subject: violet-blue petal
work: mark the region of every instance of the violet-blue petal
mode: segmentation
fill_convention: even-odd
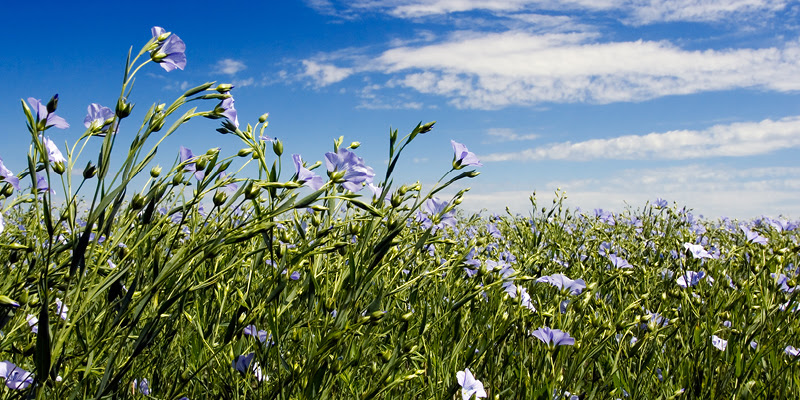
[[[468,166],[482,166],[482,165],[476,155],[468,150],[466,146],[451,139],[451,144],[454,150],[455,156],[455,162],[459,167]]]
[[[324,184],[323,179],[319,176],[303,166],[302,159],[299,154],[293,154],[292,157],[294,163],[297,176],[297,181],[304,183],[302,184],[309,187],[313,190],[319,190]]]
[[[106,121],[114,117],[114,111],[107,107],[104,107],[96,103],[91,103],[87,108],[87,115],[84,120],[84,126],[88,129],[93,128],[100,129],[100,132],[105,132],[109,129],[106,125]]]

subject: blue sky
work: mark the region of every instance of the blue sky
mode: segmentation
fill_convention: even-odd
[[[710,217],[800,216],[800,43],[800,2],[783,0],[396,0],[362,1],[311,0],[256,2],[80,2],[15,2],[4,7],[7,18],[0,69],[5,89],[0,97],[3,144],[0,155],[12,172],[23,170],[29,137],[19,101],[32,96],[45,101],[56,92],[60,97],[58,113],[72,125],[67,131],[47,131],[61,148],[82,135],[86,107],[93,102],[114,108],[127,49],[137,50],[149,39],[151,26],[161,26],[184,39],[188,61],[185,71],[166,72],[153,63],[140,73],[131,99],[137,107],[121,129],[119,144],[134,135],[141,117],[153,102],[170,102],[187,88],[210,80],[233,83],[240,123],[255,122],[259,115],[270,112],[268,134],[283,139],[286,154],[298,153],[311,163],[322,159],[336,137],[363,143],[357,153],[380,174],[385,167],[389,127],[407,132],[419,122],[438,121],[434,131],[411,145],[398,170],[398,180],[432,185],[449,167],[452,158],[451,139],[464,143],[484,161],[480,176],[464,184],[472,188],[461,205],[469,210],[530,212],[528,197],[534,189],[541,204],[549,204],[557,187],[567,191],[569,206],[621,210],[628,204],[636,208],[660,197]],[[216,146],[229,155],[241,148],[235,137],[217,134],[218,121],[206,120],[191,123],[160,146],[158,163],[170,166],[182,144],[197,153]],[[82,157],[84,164],[97,153],[87,151]]]

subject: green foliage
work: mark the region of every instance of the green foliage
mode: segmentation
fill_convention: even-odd
[[[549,399],[567,392],[585,399],[629,398],[796,398],[800,393],[798,358],[786,352],[786,346],[799,345],[795,283],[798,262],[798,233],[762,224],[750,227],[767,239],[766,245],[748,241],[735,223],[696,221],[687,210],[649,206],[615,215],[588,216],[564,209],[560,191],[550,208],[539,209],[533,197],[530,216],[459,216],[454,227],[447,223],[465,191],[455,194],[444,209],[433,211],[427,202],[453,182],[478,175],[471,170],[450,178],[451,168],[428,193],[418,184],[393,187],[391,174],[408,143],[432,129],[432,123],[418,125],[403,139],[390,130],[389,167],[375,197],[354,194],[329,181],[318,190],[303,189],[296,175],[281,181],[282,144],[269,153],[263,135],[266,117],[242,130],[227,120],[220,129],[239,138],[246,148],[224,159],[217,148],[174,165],[167,171],[151,165],[160,142],[197,116],[220,118],[216,111],[181,110],[187,103],[224,100],[230,87],[208,83],[191,89],[171,103],[150,106],[118,170],[112,174],[110,159],[122,123],[130,114],[133,76],[150,58],[136,65],[153,41],[126,65],[123,89],[107,135],[91,127],[72,147],[63,170],[50,163],[41,135],[47,129],[23,102],[32,140],[26,172],[33,188],[3,199],[5,228],[0,237],[0,357],[34,373],[34,383],[24,390],[0,389],[1,398],[146,398],[132,383],[147,380],[151,398],[362,398],[454,398],[461,395],[455,373],[469,367],[492,398]],[[73,188],[73,171],[85,143],[102,139],[96,166]],[[530,333],[543,326],[563,330],[575,338],[575,346],[547,346]],[[535,280],[557,272],[586,282],[586,289],[575,294]],[[56,205],[49,190],[37,190],[36,174],[45,176],[50,187],[60,182],[66,200]],[[227,172],[237,160],[258,165],[258,179]],[[694,286],[680,287],[675,280],[689,271],[703,271],[707,276]],[[718,257],[696,260],[683,244],[700,243]],[[148,182],[138,192],[130,183],[150,166]],[[608,255],[612,253],[630,262],[631,268],[613,268]],[[712,335],[728,340],[725,351],[713,346]],[[243,356],[253,358],[241,371],[234,368]],[[95,186],[84,203],[82,186]],[[34,334],[30,318],[38,318]],[[199,180],[189,167],[204,174]]]

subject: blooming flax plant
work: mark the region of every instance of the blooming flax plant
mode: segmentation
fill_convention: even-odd
[[[478,175],[473,171],[438,183],[425,194],[420,185],[394,187],[391,174],[401,151],[416,137],[432,130],[433,123],[419,125],[399,141],[395,130],[390,136],[392,165],[382,182],[375,181],[375,171],[353,152],[359,142],[343,147],[341,138],[334,141],[334,151],[323,155],[329,182],[313,172],[322,162],[307,166],[297,153],[292,158],[295,176],[281,177],[283,143],[265,135],[267,113],[253,125],[240,125],[230,84],[209,82],[187,90],[172,101],[134,109],[132,86],[138,72],[155,62],[168,74],[187,67],[186,45],[177,35],[157,26],[139,52],[128,54],[120,97],[103,103],[117,105],[112,109],[93,102],[88,106],[82,134],[62,153],[57,144],[75,138],[44,133],[51,128],[69,129],[67,121],[57,115],[58,94],[45,104],[34,98],[21,102],[32,141],[25,170],[15,175],[0,161],[0,297],[0,375],[7,385],[0,398],[109,398],[151,396],[157,398],[387,398],[419,387],[432,396],[432,388],[422,383],[429,372],[444,365],[426,365],[418,343],[425,334],[414,298],[407,278],[395,274],[395,266],[413,256],[425,261],[433,241],[443,240],[440,233],[412,223],[414,214],[454,181]],[[221,121],[216,131],[237,137],[245,147],[228,157],[217,148],[195,154],[188,147],[164,148],[167,138],[176,135],[183,124],[198,117]],[[154,164],[158,150],[176,155],[169,169]],[[356,193],[366,186],[384,193],[384,203]],[[75,166],[90,148],[100,149],[81,171]],[[418,269],[414,279],[426,285],[437,279]],[[367,376],[367,371],[380,379],[347,382],[347,377]],[[126,154],[113,150],[118,141],[130,141]],[[252,162],[256,166],[253,178],[240,174]],[[443,217],[453,227],[452,205]],[[128,124],[136,116],[143,123]],[[461,191],[449,203],[460,201]],[[446,381],[456,384],[450,372]]]
[[[68,127],[58,115],[59,96],[47,101],[20,101],[31,139],[24,169],[0,164],[0,382],[0,399],[228,398],[305,399],[446,399],[476,397],[515,399],[630,399],[800,398],[800,320],[794,316],[800,308],[800,234],[793,220],[707,221],[667,202],[616,212],[583,213],[565,208],[560,190],[549,207],[540,207],[533,195],[529,215],[467,215],[457,207],[467,190],[453,191],[451,184],[478,175],[479,159],[455,141],[453,163],[441,159],[444,175],[432,185],[397,183],[393,174],[403,153],[432,131],[434,122],[417,124],[404,137],[390,129],[386,171],[376,171],[357,152],[360,143],[334,139],[331,153],[313,155],[302,149],[285,153],[281,140],[267,136],[267,113],[248,123],[235,110],[232,84],[208,82],[180,93],[169,102],[147,105],[143,94],[131,90],[137,73],[179,74],[186,65],[186,45],[174,34],[155,26],[140,50],[127,56],[120,95],[89,106],[83,133],[48,129]],[[185,123],[194,119],[191,138],[204,126],[224,144],[204,151],[189,142],[173,145]],[[242,148],[226,155],[232,141]]]

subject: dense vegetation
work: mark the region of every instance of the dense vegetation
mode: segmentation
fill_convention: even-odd
[[[2,197],[0,220],[0,376],[5,380],[1,398],[277,398],[446,399],[469,396],[524,399],[797,398],[800,394],[796,277],[800,270],[797,225],[788,220],[706,221],[662,200],[617,214],[599,210],[587,214],[564,208],[562,192],[545,208],[532,195],[530,215],[466,215],[456,209],[465,191],[445,200],[439,197],[452,182],[476,176],[477,157],[456,141],[450,171],[432,188],[393,182],[392,173],[407,145],[433,129],[433,124],[419,124],[405,137],[390,133],[387,171],[379,177],[339,138],[325,158],[326,180],[314,171],[324,163],[308,165],[294,154],[292,172],[281,171],[282,143],[265,136],[266,114],[255,125],[239,126],[229,85],[209,83],[191,89],[171,103],[150,106],[135,136],[124,123],[132,112],[131,85],[138,69],[153,61],[168,71],[185,67],[184,43],[175,35],[155,26],[152,39],[127,63],[123,88],[114,110],[92,103],[85,122],[86,132],[64,156],[44,132],[68,124],[57,115],[57,95],[46,104],[32,98],[22,103],[32,140],[26,170],[15,175],[0,162]],[[221,119],[224,139],[241,140],[245,148],[227,157],[215,148],[197,156],[184,147],[169,170],[151,165],[160,142],[194,117]],[[87,141],[103,141],[96,159],[80,171],[78,160]],[[115,141],[133,139],[117,172],[109,172]],[[257,177],[239,177],[245,165],[256,165]],[[215,102],[208,112],[187,107]],[[134,187],[141,174],[144,187]]]

